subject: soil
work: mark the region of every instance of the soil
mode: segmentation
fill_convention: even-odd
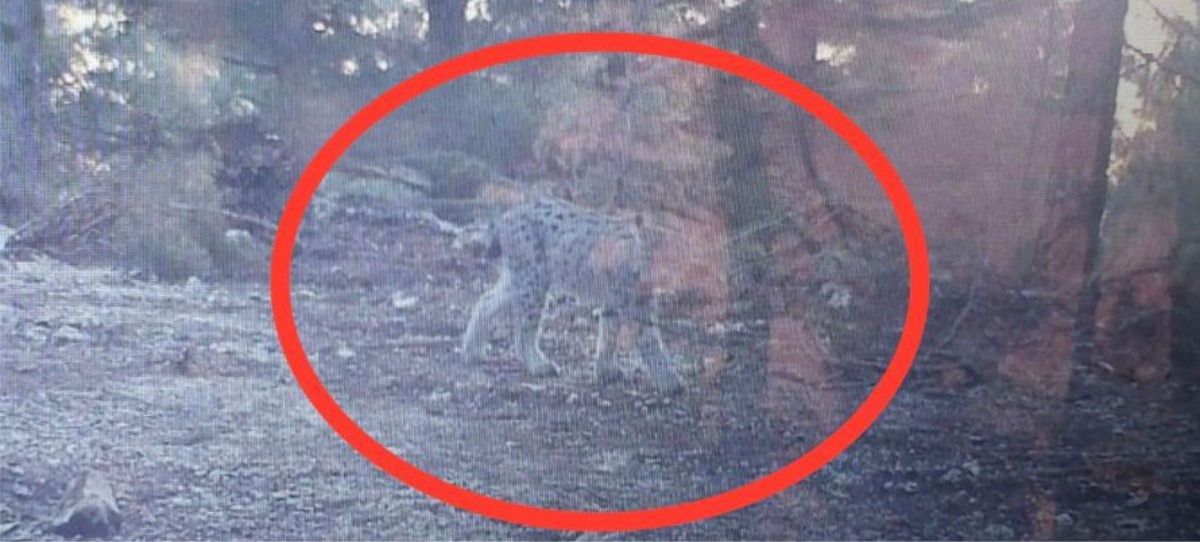
[[[111,479],[123,516],[120,539],[164,539],[845,539],[1200,538],[1198,407],[1195,383],[1168,381],[1150,389],[1080,368],[1070,397],[1050,400],[1021,390],[993,370],[1003,348],[975,330],[1026,308],[981,302],[957,323],[963,299],[936,292],[928,336],[956,329],[954,342],[924,351],[904,387],[880,420],[847,452],[804,482],[767,501],[712,520],[660,530],[609,535],[544,531],[478,517],[421,494],[373,466],[333,433],[300,391],[279,349],[266,284],[193,280],[181,285],[142,280],[122,271],[84,268],[38,258],[0,263],[0,539],[56,538],[48,523],[75,474],[92,468]],[[569,302],[555,307],[543,347],[565,370],[556,379],[527,376],[498,332],[487,363],[468,363],[455,350],[471,304],[495,276],[494,262],[452,246],[453,237],[427,214],[345,209],[305,224],[293,270],[295,317],[310,361],[337,402],[374,438],[421,469],[478,492],[540,506],[586,510],[630,509],[693,500],[740,484],[811,449],[825,435],[800,399],[792,414],[777,414],[769,440],[731,448],[710,422],[714,394],[696,385],[679,397],[662,398],[640,380],[631,359],[626,382],[598,386],[586,360],[595,322]],[[667,325],[665,332],[691,383],[703,381],[706,357],[734,321],[717,326]],[[895,333],[841,351],[844,398],[862,398]]]

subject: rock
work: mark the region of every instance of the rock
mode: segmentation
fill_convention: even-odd
[[[902,491],[906,493],[915,493],[919,487],[917,483],[913,481],[908,481],[897,483],[890,481],[884,483],[884,489]]]
[[[980,475],[982,470],[979,461],[973,459],[968,461],[962,465],[963,470],[967,472],[973,477],[977,477]]]
[[[1074,524],[1074,518],[1071,514],[1067,513],[1061,513],[1055,516],[1055,521],[1057,527],[1062,528],[1071,528]]]
[[[50,331],[48,325],[40,322],[26,325],[22,325],[19,334],[21,338],[28,342],[35,343],[45,343],[49,339]]]
[[[58,328],[50,337],[52,342],[59,345],[71,343],[78,343],[90,341],[90,336],[73,326],[69,325],[65,325]]]
[[[172,367],[180,374],[186,376],[197,376],[198,370],[195,349],[188,345],[173,362]]]
[[[1128,517],[1117,520],[1117,528],[1130,534],[1138,533],[1146,530],[1148,524],[1147,520],[1140,518],[1131,518]]]
[[[1127,508],[1134,508],[1139,507],[1145,504],[1149,499],[1149,495],[1145,494],[1137,494],[1133,495],[1123,503],[1122,502],[1122,507]]]
[[[391,297],[391,305],[393,309],[400,310],[408,310],[414,308],[419,301],[417,297],[408,295],[402,292],[396,292]]]
[[[827,306],[834,309],[843,309],[848,307],[851,303],[852,296],[849,288],[842,284],[831,282],[827,282],[821,286],[819,295],[824,299]]]
[[[989,524],[984,529],[983,538],[1000,541],[1016,540],[1016,533],[1011,527],[1001,524]]]
[[[102,474],[92,471],[78,476],[72,483],[64,498],[61,510],[51,523],[52,531],[65,537],[102,538],[112,537],[120,530],[121,517],[111,485]]]
[[[224,238],[226,243],[235,246],[245,246],[251,244],[253,241],[253,237],[248,231],[241,229],[229,229],[224,232]]]
[[[6,226],[0,225],[0,251],[3,251],[9,240],[15,234],[15,230]]]
[[[963,471],[957,468],[950,468],[940,477],[940,481],[948,483],[955,483],[961,481],[964,477]]]
[[[356,356],[356,352],[347,345],[342,344],[338,346],[337,350],[335,351],[335,355],[337,358],[345,360],[354,358]]]
[[[20,321],[20,315],[17,308],[6,303],[7,304],[0,305],[0,328],[5,329],[14,324]]]
[[[19,483],[14,483],[11,490],[14,495],[20,498],[29,498],[33,496],[33,492],[29,488],[23,484]]]
[[[192,276],[187,279],[184,289],[187,293],[195,295],[201,294],[205,291],[205,286],[202,280],[196,276]]]

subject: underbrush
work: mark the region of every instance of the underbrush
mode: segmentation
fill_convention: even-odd
[[[219,166],[210,154],[166,149],[140,160],[116,159],[78,174],[85,181],[64,189],[56,204],[41,217],[19,227],[5,250],[11,254],[42,253],[75,264],[104,265],[130,270],[151,278],[175,282],[193,277],[208,279],[245,279],[266,277],[270,224],[259,218],[228,211],[222,206],[226,196],[213,180]]]

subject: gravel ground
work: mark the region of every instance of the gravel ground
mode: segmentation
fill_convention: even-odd
[[[120,539],[542,539],[605,538],[593,534],[543,531],[480,518],[418,493],[369,464],[329,429],[299,390],[278,348],[265,284],[251,283],[156,284],[104,269],[82,269],[45,259],[0,264],[0,538],[55,538],[48,521],[75,474],[96,470],[111,479],[124,518]],[[549,324],[546,351],[564,362],[565,374],[555,379],[529,378],[498,340],[493,363],[468,364],[453,350],[470,305],[494,274],[492,264],[450,247],[450,238],[433,223],[415,215],[388,219],[332,217],[303,241],[294,269],[296,320],[312,363],[339,404],[380,442],[422,469],[486,494],[536,505],[591,510],[629,509],[695,499],[749,480],[746,454],[759,454],[758,467],[784,464],[823,437],[799,401],[789,438],[772,440],[772,448],[728,453],[705,421],[712,400],[698,388],[666,401],[635,379],[614,386],[596,387],[585,359],[592,322],[564,304]],[[1200,538],[1198,408],[1195,385],[1173,381],[1151,390],[1085,373],[1080,378],[1081,397],[1064,402],[1031,397],[986,369],[1002,352],[961,332],[958,356],[922,357],[895,402],[867,435],[816,476],[768,501],[717,519],[657,531],[620,534],[617,538],[658,539],[800,538],[981,539],[1059,538]],[[720,340],[705,332],[675,330],[667,338],[694,361]],[[844,383],[844,397],[860,397],[870,386],[869,377]],[[705,368],[693,361],[688,378],[698,382]]]

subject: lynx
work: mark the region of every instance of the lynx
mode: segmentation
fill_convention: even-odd
[[[636,220],[612,217],[562,201],[542,199],[512,207],[492,225],[490,244],[501,256],[500,278],[493,287],[482,295],[475,306],[461,344],[467,359],[482,359],[489,329],[499,314],[513,322],[516,352],[531,375],[544,376],[556,375],[560,369],[540,350],[539,341],[550,295],[565,294],[600,310],[595,355],[595,374],[602,383],[624,376],[614,361],[614,332],[624,328],[633,331],[634,341],[652,384],[662,392],[675,393],[683,387],[659,332],[657,304],[649,279],[650,255]]]

